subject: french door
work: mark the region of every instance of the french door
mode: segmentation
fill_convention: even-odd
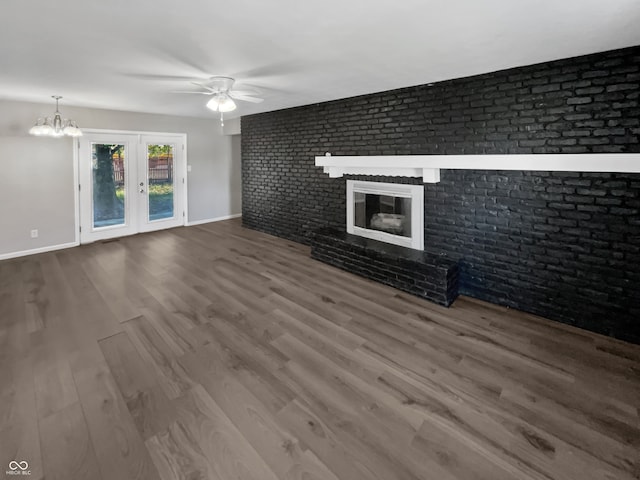
[[[184,213],[185,166],[184,155],[185,135],[162,135],[123,133],[86,133],[78,142],[80,205],[80,242],[85,243],[183,225],[185,220]]]

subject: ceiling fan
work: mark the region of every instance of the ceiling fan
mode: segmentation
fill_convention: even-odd
[[[234,78],[223,76],[214,76],[205,82],[190,82],[200,87],[205,90],[195,91],[176,91],[176,93],[198,94],[212,96],[212,98],[207,102],[206,106],[213,111],[221,113],[221,122],[223,113],[232,111],[236,109],[236,104],[234,100],[251,102],[252,103],[261,103],[264,99],[254,96],[255,92],[247,90],[234,90],[233,86],[235,82]]]

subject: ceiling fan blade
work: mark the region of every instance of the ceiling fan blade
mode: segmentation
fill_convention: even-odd
[[[213,93],[215,92],[211,92],[193,91],[171,91],[170,93],[189,94],[211,95],[215,94]]]
[[[254,96],[259,95],[259,92],[251,90],[238,90],[234,89],[229,92],[229,93],[233,95],[250,96]]]
[[[156,74],[134,73],[128,72],[120,73],[120,74],[127,77],[134,78],[142,80],[163,81],[172,82],[184,82],[193,80],[194,76],[165,75]]]
[[[299,61],[282,61],[238,72],[234,72],[234,78],[244,78],[259,79],[298,73],[301,68]]]
[[[261,103],[265,100],[264,99],[256,97],[245,95],[241,95],[236,92],[230,92],[229,95],[232,98],[236,100],[245,101],[253,103]]]
[[[218,91],[210,87],[205,84],[197,82],[191,81],[190,83],[204,89],[209,91],[210,92],[215,93]]]

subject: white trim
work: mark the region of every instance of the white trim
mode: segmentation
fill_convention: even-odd
[[[80,244],[80,193],[79,188],[80,184],[79,173],[79,164],[80,160],[79,156],[80,140],[77,136],[73,140],[73,177],[74,185],[73,183],[74,197],[74,237],[76,244]]]
[[[417,250],[424,251],[424,185],[415,185],[361,181],[347,180],[346,213],[347,222],[346,229],[348,233]],[[356,192],[407,198],[411,198],[411,237],[407,237],[372,229],[355,226],[355,207],[354,196]]]
[[[599,172],[640,173],[640,153],[628,154],[526,154],[504,155],[414,155],[380,156],[315,156],[315,163],[333,178],[341,177],[346,174],[423,177],[423,183],[437,183],[440,179],[440,169],[495,170],[540,171]]]
[[[215,222],[227,220],[241,217],[242,216],[241,212],[240,214],[233,214],[214,218],[199,220],[191,221],[186,223],[185,226],[194,226],[202,224]]]
[[[78,242],[70,242],[68,243],[50,246],[41,247],[33,249],[14,252],[4,254],[0,254],[0,260],[4,260],[14,258],[30,255],[44,253],[64,249],[80,246]]]
[[[182,203],[183,211],[183,221],[182,225],[186,226],[187,224],[189,204],[188,199],[188,181],[189,183],[188,168],[187,145],[188,138],[187,134],[183,134],[182,142],[183,174],[184,183],[183,192],[183,199]]]
[[[125,130],[103,129],[82,128],[83,133],[100,134],[126,134],[139,135],[162,136],[176,136],[174,137],[185,136],[186,138],[187,133],[171,132],[156,132],[152,131],[132,130]]]

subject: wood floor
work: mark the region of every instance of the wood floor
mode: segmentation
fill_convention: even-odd
[[[545,320],[461,296],[449,310],[310,260],[307,247],[242,228],[237,220],[148,234],[0,263],[0,474],[11,461],[28,461],[32,479],[62,480],[197,479],[231,480],[558,479],[640,479],[640,348]]]

